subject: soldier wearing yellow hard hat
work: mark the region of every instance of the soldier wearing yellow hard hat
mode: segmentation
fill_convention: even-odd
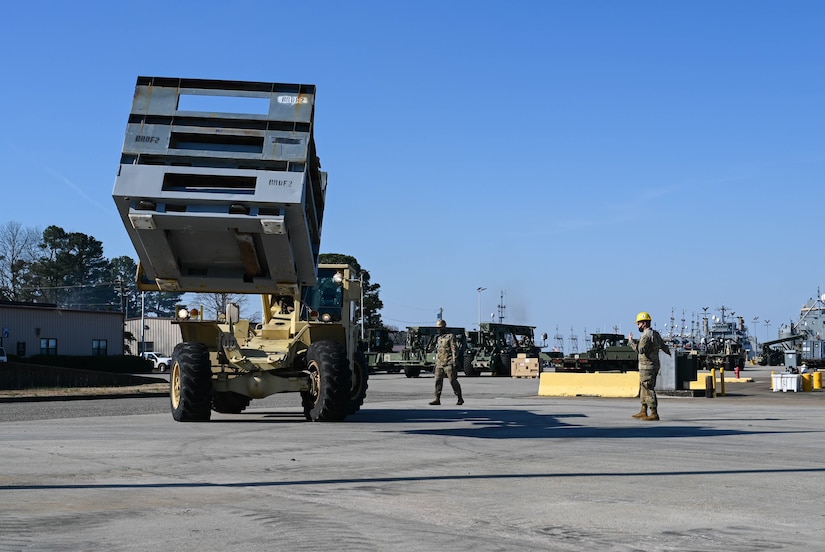
[[[628,336],[629,345],[638,353],[638,365],[640,377],[640,388],[641,410],[631,417],[647,421],[656,421],[660,419],[658,413],[658,403],[655,389],[656,381],[660,367],[659,350],[670,356],[671,352],[659,333],[651,327],[652,320],[649,312],[643,311],[637,314],[636,323],[641,335],[639,341],[634,341],[632,331]]]

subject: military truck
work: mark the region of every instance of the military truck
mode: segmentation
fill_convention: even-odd
[[[553,369],[557,372],[608,372],[612,371],[623,372],[638,370],[638,355],[628,343],[626,336],[614,333],[591,333],[591,347],[584,353],[574,353],[566,356],[552,358],[550,362]]]
[[[706,317],[702,322],[701,340],[697,347],[691,347],[690,355],[697,358],[699,370],[716,370],[725,369],[731,371],[744,368],[751,345],[744,322],[743,317],[739,317],[733,321],[725,318],[727,307],[721,307],[722,314],[721,318],[714,317],[709,325]]]
[[[690,352],[698,357],[699,369],[704,370],[721,369],[725,369],[731,372],[737,369],[743,369],[746,362],[746,352],[739,341],[718,339],[709,339],[705,347],[699,350]]]
[[[261,295],[263,323],[255,326],[240,318],[237,307],[229,304],[218,320],[207,320],[186,308],[177,315],[183,341],[173,351],[170,378],[170,404],[173,418],[180,422],[209,420],[212,412],[241,413],[252,400],[288,391],[299,394],[307,421],[340,421],[361,408],[368,384],[366,362],[356,349],[354,306],[360,292],[357,276],[348,265],[317,265],[327,186],[327,174],[321,170],[313,133],[315,102],[315,85],[154,77],[138,77],[112,197],[139,258],[137,287],[142,291],[254,294]]]
[[[512,361],[521,353],[526,354],[526,358],[534,358],[539,359],[541,350],[535,343],[534,335],[535,327],[532,326],[482,322],[478,331],[468,331],[468,351],[463,360],[465,376],[473,377],[489,371],[493,376],[511,376]]]
[[[384,371],[388,373],[398,373],[403,369],[396,364],[382,361],[384,353],[391,353],[399,351],[398,347],[403,345],[406,332],[384,328],[367,328],[364,339],[361,344],[362,350],[367,362],[370,374],[380,371]]]
[[[412,326],[406,328],[406,335],[405,344],[402,350],[396,352],[392,346],[386,347],[391,339],[389,330],[376,330],[370,335],[373,342],[365,353],[367,364],[371,371],[385,370],[390,373],[403,371],[407,378],[418,378],[422,371],[434,371],[438,330],[436,326]],[[467,344],[464,328],[456,327],[447,327],[446,331],[455,335],[457,339],[460,366],[462,366]]]

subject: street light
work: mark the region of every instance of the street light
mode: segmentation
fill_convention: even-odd
[[[766,330],[766,340],[769,340],[769,332],[770,320],[765,320]]]
[[[487,288],[483,287],[479,287],[477,288],[478,298],[478,310],[477,314],[478,318],[478,331],[480,331],[481,315],[480,316],[481,307],[480,297],[481,299],[481,293],[487,289]]]
[[[758,338],[756,335],[756,327],[758,323],[759,317],[760,316],[756,316],[753,318],[754,338],[754,342],[755,340],[754,347],[758,347]]]

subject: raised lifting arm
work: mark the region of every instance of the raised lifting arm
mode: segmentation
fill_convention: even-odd
[[[315,151],[313,132],[315,87],[310,85],[146,77],[138,78],[113,196],[140,261],[138,287],[143,290],[244,293],[269,293],[296,296],[301,285],[315,285],[327,180]],[[222,102],[254,99],[265,107],[258,113],[212,111],[198,107],[188,109],[185,100],[216,101],[218,97]]]

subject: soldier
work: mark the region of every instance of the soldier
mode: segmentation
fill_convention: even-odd
[[[446,375],[449,380],[453,390],[458,398],[456,405],[464,404],[461,387],[457,379],[458,359],[458,346],[455,335],[446,331],[446,323],[443,319],[439,319],[436,324],[437,330],[439,335],[437,340],[436,349],[436,361],[434,373],[435,377],[435,399],[428,404],[433,405],[441,405],[440,398],[443,386],[443,380]]]
[[[632,331],[628,336],[629,345],[638,353],[638,365],[640,381],[641,410],[631,417],[647,421],[659,421],[657,397],[655,390],[656,381],[660,367],[659,354],[660,350],[669,355],[671,354],[667,345],[662,339],[660,334],[651,328],[651,318],[648,312],[639,312],[636,319],[637,327],[642,334],[638,342],[634,341]],[[651,410],[648,415],[648,406]]]

